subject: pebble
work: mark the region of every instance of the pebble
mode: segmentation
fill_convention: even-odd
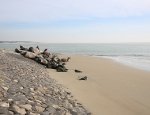
[[[20,107],[25,109],[28,110],[32,110],[32,106],[30,104],[27,104],[23,105],[19,105]]]
[[[0,102],[0,106],[3,107],[7,107],[8,108],[9,107],[9,103],[4,102]]]
[[[25,115],[26,113],[25,109],[23,108],[21,108],[16,105],[13,106],[13,107],[16,112],[22,115]]]
[[[38,112],[42,112],[46,109],[44,108],[39,106],[35,106],[35,107]]]
[[[53,108],[57,109],[61,108],[57,105],[52,105]]]
[[[8,91],[9,88],[7,87],[3,87],[5,86],[1,87],[6,91]]]
[[[34,88],[30,88],[31,92],[34,92]]]
[[[8,102],[12,102],[14,100],[12,99],[8,99]]]
[[[34,113],[30,112],[30,115],[41,115],[37,113]]]
[[[6,51],[2,54],[0,49],[0,66],[4,68],[0,70],[0,81],[3,83],[0,83],[0,112],[4,115],[51,115],[69,115],[73,114],[82,115],[87,115],[87,110],[77,103],[77,102],[72,96],[70,91],[65,89],[54,80],[50,78],[49,74],[48,74],[46,69],[43,66],[36,63],[32,60],[25,58],[19,54],[11,53],[10,53]],[[12,81],[14,82],[9,82]]]
[[[12,80],[17,83],[19,81],[17,80]]]
[[[20,87],[21,91],[23,88],[24,87]]]

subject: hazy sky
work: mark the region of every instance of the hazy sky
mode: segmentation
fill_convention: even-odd
[[[105,43],[116,42],[150,42],[150,0],[0,0],[0,40],[14,40],[29,41],[48,42],[52,43],[61,42],[65,43],[76,42]]]

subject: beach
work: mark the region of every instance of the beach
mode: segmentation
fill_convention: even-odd
[[[5,115],[90,115],[90,112],[87,111],[80,102],[77,101],[68,90],[61,85],[56,82],[56,80],[52,79],[43,65],[37,63],[33,60],[26,58],[19,54],[12,52],[14,51],[2,50],[0,48],[0,114]]]
[[[105,58],[102,56],[92,56],[72,54],[65,55],[61,54],[57,54],[60,59],[69,57],[70,55],[71,59],[64,66],[69,70],[66,72],[57,72],[57,69],[46,68],[46,66],[42,65],[34,60],[26,58],[21,55],[8,50],[0,50],[0,98],[0,113],[5,114],[31,114],[44,115],[49,114],[72,115],[91,115],[100,115],[98,114],[107,115],[150,115],[150,94],[149,90],[150,72],[128,66],[111,59],[112,58]],[[86,76],[88,80],[79,80]],[[75,70],[83,71],[81,72],[75,72]]]
[[[150,94],[149,90],[150,84],[149,85],[150,77],[150,72],[148,72],[118,63],[110,59],[101,58],[97,57],[87,56],[76,55],[72,55],[71,59],[68,63],[67,61],[66,67],[69,69],[68,72],[55,72],[57,71],[51,69],[47,69],[51,77],[53,78],[59,83],[68,88],[79,102],[80,102],[94,115],[101,115],[99,114],[106,115],[149,115],[150,113],[150,98],[149,100]],[[86,76],[89,78],[86,80],[78,80],[80,76]],[[77,69],[83,71],[82,73],[75,73],[74,70]]]

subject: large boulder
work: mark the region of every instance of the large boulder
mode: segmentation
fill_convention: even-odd
[[[26,52],[24,56],[24,57],[28,58],[33,59],[35,58],[37,54],[30,52]]]
[[[40,54],[40,50],[38,48],[34,48],[33,51],[33,53],[38,54],[36,55]]]

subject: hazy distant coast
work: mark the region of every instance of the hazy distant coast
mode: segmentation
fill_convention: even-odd
[[[37,43],[39,42],[27,41],[0,41],[0,43]]]

